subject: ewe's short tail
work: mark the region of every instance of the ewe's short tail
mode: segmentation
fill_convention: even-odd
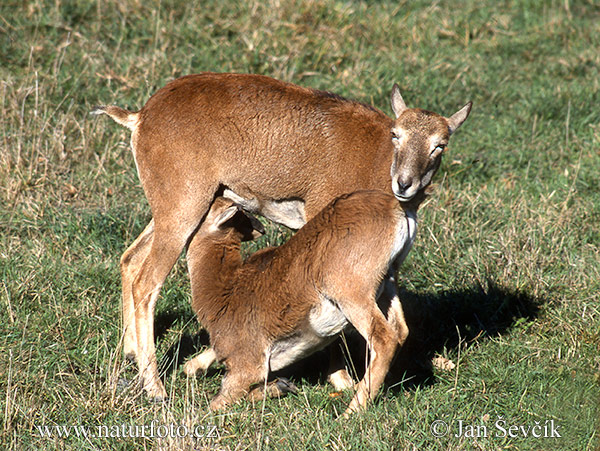
[[[95,115],[106,114],[110,117],[116,122],[126,127],[131,130],[133,130],[137,127],[139,119],[139,112],[131,112],[122,108],[115,106],[95,106],[90,113]]]

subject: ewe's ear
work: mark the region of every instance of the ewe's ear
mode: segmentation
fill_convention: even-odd
[[[449,118],[447,118],[449,130],[450,135],[454,133],[462,124],[466,120],[469,115],[472,106],[472,102],[468,102],[464,107],[454,114]]]
[[[397,119],[403,111],[407,109],[406,105],[401,95],[399,87],[396,83],[393,86],[391,94],[391,107]]]

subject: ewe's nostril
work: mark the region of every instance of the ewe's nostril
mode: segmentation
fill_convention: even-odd
[[[411,187],[412,183],[412,181],[404,181],[398,180],[398,187],[403,191],[405,191]]]

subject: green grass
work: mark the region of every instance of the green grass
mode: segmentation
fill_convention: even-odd
[[[600,340],[600,8],[594,0],[424,2],[384,1],[364,3],[328,0],[227,2],[42,0],[26,1],[4,0],[0,6],[0,446],[4,449],[443,449],[595,449],[599,446]],[[205,343],[189,307],[189,284],[183,263],[178,264],[165,287],[157,312],[158,348],[170,401],[159,406],[147,402],[133,383],[137,371],[121,358],[119,256],[149,221],[149,210],[137,179],[126,129],[88,114],[92,105],[105,103],[138,109],[157,88],[176,76],[205,70],[256,72],[358,99],[390,112],[388,97],[392,84],[398,81],[406,103],[450,115],[470,99],[474,101],[473,113],[454,138],[438,177],[435,193],[421,211],[419,237],[399,277],[411,335],[378,399],[367,411],[344,422],[338,418],[352,394],[336,395],[322,379],[323,355],[292,373],[300,394],[255,405],[241,403],[220,416],[208,412],[208,401],[219,387],[221,372],[187,381],[179,364]],[[145,426],[160,425],[217,426],[215,438],[117,438],[51,437],[41,437],[38,426]],[[495,424],[501,416],[508,426],[558,425],[561,438],[499,437]],[[450,372],[431,367],[431,358],[440,354],[458,365]],[[451,434],[437,439],[430,428],[440,420],[451,426]],[[480,435],[455,437],[460,419]],[[266,243],[280,243],[286,232],[271,227]],[[360,373],[360,358],[353,359]]]

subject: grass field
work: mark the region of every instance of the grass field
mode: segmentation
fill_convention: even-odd
[[[600,446],[600,5],[594,0],[381,1],[365,3],[329,0],[203,1],[2,0],[0,12],[0,448],[8,450],[37,449],[333,449],[436,449],[593,450]],[[393,82],[399,83],[406,103],[450,115],[470,99],[475,103],[470,117],[454,138],[438,175],[435,193],[421,210],[419,237],[399,277],[411,335],[376,402],[364,413],[345,421],[338,419],[352,393],[337,394],[322,380],[323,354],[292,373],[300,394],[255,405],[243,403],[218,416],[208,411],[208,400],[217,391],[222,374],[219,370],[193,380],[182,375],[181,363],[206,343],[189,308],[189,283],[183,262],[178,264],[161,294],[156,319],[159,355],[170,402],[158,405],[147,402],[133,383],[137,371],[121,357],[119,256],[149,221],[150,213],[138,181],[126,131],[108,119],[89,116],[92,104],[114,104],[137,110],[158,87],[177,76],[206,70],[261,73],[357,99],[391,113],[388,98]],[[432,367],[430,360],[438,354],[457,363],[449,372]],[[286,232],[272,227],[264,243],[280,243]]]

